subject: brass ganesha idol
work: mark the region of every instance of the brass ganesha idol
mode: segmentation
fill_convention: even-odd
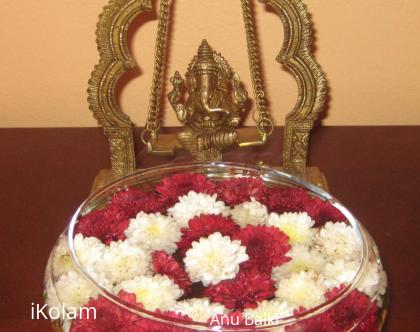
[[[203,40],[196,55],[189,66],[184,81],[178,70],[171,79],[173,89],[168,95],[169,101],[176,113],[178,119],[184,126],[178,130],[177,137],[179,144],[191,153],[194,159],[198,161],[215,160],[222,160],[222,150],[239,142],[236,128],[241,120],[241,115],[244,111],[248,95],[241,83],[238,74],[233,71],[225,59],[218,53],[212,50],[207,41]],[[185,88],[188,96],[183,103]]]

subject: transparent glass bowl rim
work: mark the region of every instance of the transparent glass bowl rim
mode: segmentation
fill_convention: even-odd
[[[171,317],[144,309],[122,300],[96,283],[79,261],[75,251],[73,238],[77,221],[82,211],[99,197],[112,189],[128,188],[123,184],[130,179],[140,176],[145,178],[159,171],[175,174],[179,172],[186,173],[192,169],[205,169],[210,168],[222,170],[234,169],[238,171],[252,172],[259,175],[262,179],[267,178],[282,179],[296,186],[302,187],[314,195],[326,200],[340,211],[347,219],[355,231],[361,243],[361,263],[357,272],[351,283],[333,298],[315,307],[293,316],[276,319],[274,324],[266,323],[251,328],[254,330],[276,328],[297,323],[320,314],[326,311],[343,300],[356,288],[366,269],[369,261],[368,241],[365,232],[356,218],[344,205],[326,191],[304,180],[289,174],[269,167],[227,162],[211,162],[207,163],[186,163],[168,164],[137,171],[121,178],[107,185],[87,198],[77,209],[71,218],[67,228],[67,242],[72,260],[78,270],[91,284],[97,290],[99,294],[120,307],[144,318],[172,326],[201,331],[249,331],[249,327],[240,328],[236,326],[216,326],[205,323],[187,321]]]

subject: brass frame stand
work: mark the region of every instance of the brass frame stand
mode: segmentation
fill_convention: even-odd
[[[111,0],[100,16],[96,31],[98,49],[100,56],[100,61],[95,67],[90,79],[88,91],[90,108],[109,141],[112,170],[102,170],[95,180],[93,190],[117,178],[134,172],[136,168],[132,122],[128,116],[122,112],[115,98],[115,88],[116,84],[123,74],[135,66],[127,45],[127,30],[133,19],[142,13],[152,10],[152,0]],[[261,2],[272,9],[283,22],[284,30],[284,42],[281,50],[276,59],[288,69],[296,79],[298,86],[298,95],[297,102],[293,110],[287,115],[285,127],[282,170],[297,175],[326,188],[325,176],[315,167],[307,168],[307,155],[310,132],[325,102],[326,96],[326,84],[324,75],[320,67],[315,61],[310,49],[311,41],[311,24],[306,7],[301,0],[261,0]]]

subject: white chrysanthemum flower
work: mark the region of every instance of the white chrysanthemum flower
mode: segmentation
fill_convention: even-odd
[[[360,260],[348,261],[340,259],[334,262],[326,264],[322,273],[325,286],[328,288],[338,287],[342,284],[348,285],[352,282],[360,267]],[[358,290],[364,293],[373,299],[380,295],[384,295],[386,290],[386,275],[381,265],[376,261],[374,262],[369,262],[364,273],[361,278],[357,287]]]
[[[55,286],[58,297],[61,303],[64,303],[65,307],[79,308],[87,303],[91,297],[94,298],[98,295],[98,291],[94,287],[88,280],[76,272],[74,271],[69,271],[67,274],[63,275],[56,281]],[[111,289],[112,285],[103,275],[99,275],[93,272],[89,272],[91,277],[101,286],[106,289]]]
[[[199,215],[204,214],[216,214],[229,215],[229,208],[221,201],[217,201],[217,194],[211,195],[191,191],[186,195],[179,198],[179,202],[172,207],[167,210],[169,215],[171,215],[179,225],[181,227],[188,227],[188,221],[192,218]]]
[[[186,270],[193,282],[202,281],[204,285],[215,284],[223,280],[234,278],[239,270],[239,264],[249,259],[246,253],[246,249],[239,240],[232,241],[227,235],[223,237],[221,233],[217,232],[206,238],[202,237],[198,242],[194,241],[192,244],[192,248],[187,251],[184,260]]]
[[[57,293],[56,289],[53,282],[49,277],[45,284],[44,297],[45,302],[49,308],[55,308],[55,310],[58,310],[59,315],[58,323],[62,328],[64,332],[69,332],[70,330],[72,320],[68,318],[64,318],[66,314],[66,307],[63,308],[62,304],[59,299]],[[64,308],[64,313],[63,311]]]
[[[293,308],[289,306],[286,302],[277,300],[271,300],[269,301],[265,300],[258,304],[258,307],[254,309],[244,309],[244,316],[252,319],[255,323],[260,324],[263,322],[275,323],[276,320],[287,317],[293,316]]]
[[[216,303],[210,303],[209,298],[193,298],[186,300],[177,302],[175,306],[170,309],[170,311],[183,314],[193,319],[193,321],[200,322],[207,322],[211,318],[216,315],[223,315],[228,313],[228,311],[222,304]]]
[[[94,237],[85,237],[81,234],[77,234],[73,240],[76,255],[81,265],[86,268],[95,271],[95,265],[101,258],[105,249],[105,245],[98,239]],[[67,237],[63,236],[59,241],[53,252],[53,273],[55,277],[68,273],[70,271],[75,270],[75,265],[71,257],[67,244]]]
[[[118,283],[124,280],[131,279],[139,275],[143,275],[149,273],[150,254],[145,252],[142,248],[132,245],[126,241],[120,241],[116,242],[111,242],[109,246],[105,248],[103,256],[96,264],[96,272],[103,273],[112,283]]]
[[[77,234],[74,238],[74,246],[77,258],[82,266],[88,269],[94,268],[95,264],[101,259],[103,255],[105,250],[105,246],[98,238],[94,237],[85,237],[81,234]]]
[[[67,245],[67,236],[62,236],[58,242],[52,253],[52,268],[53,276],[57,278],[62,275],[70,271],[75,269],[75,266],[69,252]]]
[[[341,259],[339,259],[331,263],[327,263],[324,267],[323,272],[322,270],[322,275],[324,279],[324,283],[327,288],[331,288],[338,287],[342,284],[346,284],[347,285],[351,283],[355,276],[360,266],[360,262],[357,260],[348,261]]]
[[[252,225],[256,225],[263,224],[266,220],[268,216],[268,211],[266,206],[257,201],[252,197],[250,202],[246,202],[236,205],[230,212],[232,217],[234,221],[242,227],[244,227],[249,224]]]
[[[131,244],[138,245],[146,250],[156,251],[161,250],[165,251],[170,254],[174,253],[176,251],[177,247],[176,243],[180,240],[182,234],[181,234],[180,229],[176,222],[170,217],[165,216],[159,213],[151,214],[147,214],[141,211],[135,218],[130,220],[129,226],[125,232],[127,239]]]
[[[280,266],[273,268],[272,273],[272,280],[278,281],[289,276],[293,273],[304,271],[308,272],[311,271],[318,273],[320,273],[324,267],[325,261],[324,257],[317,250],[313,250],[303,245],[295,245],[286,255],[292,259],[289,262]]]
[[[117,293],[121,290],[135,294],[137,302],[141,303],[147,310],[154,311],[157,309],[168,310],[176,304],[176,300],[183,295],[183,291],[169,278],[166,276],[157,274],[153,276],[138,276],[132,279],[121,282],[115,289]]]
[[[363,292],[373,299],[379,295],[384,295],[386,290],[387,281],[385,272],[383,270],[382,266],[376,262],[369,262],[367,267],[357,288],[359,291]]]
[[[276,286],[277,290],[275,294],[276,298],[286,302],[294,308],[303,307],[308,309],[318,305],[325,301],[324,294],[326,290],[321,279],[313,272],[300,272],[292,274],[289,278],[280,279]]]
[[[287,235],[288,235],[290,244],[294,245],[297,244],[311,245],[315,231],[312,227],[315,222],[311,218],[306,212],[301,212],[297,213],[284,213],[280,215],[276,213],[271,213],[268,218],[267,222],[269,225],[277,227]]]
[[[61,303],[58,297],[56,289],[53,282],[51,278],[47,278],[49,279],[45,282],[44,297],[45,303],[51,308],[57,308],[60,310],[62,307]]]
[[[361,244],[355,232],[351,226],[343,222],[339,222],[335,223],[331,222],[327,222],[319,231],[316,237],[316,248],[328,258],[332,261],[341,258],[347,260],[355,260],[360,259],[360,250]]]

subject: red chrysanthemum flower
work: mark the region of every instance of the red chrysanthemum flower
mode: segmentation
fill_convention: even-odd
[[[192,283],[188,275],[181,265],[176,261],[174,257],[170,255],[163,251],[155,251],[152,255],[152,263],[154,272],[167,276],[171,279],[186,293],[190,293]]]
[[[336,329],[345,331],[349,330],[358,324],[359,324],[356,330],[354,331],[365,332],[377,331],[378,329],[376,317],[378,308],[376,303],[372,301],[367,295],[357,290],[354,290],[343,300],[329,310],[328,312],[337,327]],[[333,299],[345,286],[343,285],[338,288],[335,288],[326,293],[326,299]]]
[[[304,212],[310,200],[309,194],[304,190],[300,188],[268,188],[266,196],[264,202],[270,212],[275,212],[280,214],[286,212]]]
[[[372,307],[366,315],[359,324],[353,331],[358,332],[375,332],[379,330],[377,315],[377,311],[378,309],[376,303],[372,303]]]
[[[187,315],[181,314],[183,313],[179,313],[172,311],[163,311],[163,312],[159,309],[158,308],[155,312],[159,314],[161,314],[168,317],[177,319],[187,321],[187,322],[191,322],[194,320]]]
[[[264,275],[253,269],[249,269],[245,270],[240,270],[235,279],[223,281],[215,285],[211,285],[204,290],[204,295],[210,297],[212,302],[218,302],[224,304],[227,309],[241,310],[247,308],[256,308],[259,302],[268,299],[273,296],[275,291],[274,282],[268,275]]]
[[[250,201],[252,197],[258,201],[263,201],[265,194],[265,187],[263,182],[260,178],[244,177],[239,178],[235,178],[222,181],[218,184],[216,190],[218,195],[218,199],[223,201],[227,204],[232,206],[248,201]]]
[[[205,175],[201,174],[189,173],[187,174],[177,174],[163,179],[161,184],[156,188],[157,192],[162,195],[162,197],[173,204],[178,201],[178,197],[186,195],[189,191],[194,191],[198,193],[215,194],[215,184],[211,181],[207,179]]]
[[[142,319],[126,327],[120,332],[192,332],[192,330],[190,329],[174,326],[148,319]],[[187,316],[177,313],[169,311],[161,312],[159,309],[155,312],[169,317],[191,322],[193,320]]]
[[[160,322],[149,319],[140,319],[134,323],[126,326],[119,332],[192,332],[191,329],[184,328],[170,325]],[[190,322],[193,320],[189,317],[176,312],[168,311],[163,312],[158,309],[157,308],[156,313],[181,320]]]
[[[269,212],[275,212],[280,214],[286,212],[307,212],[310,217],[316,222],[315,227],[319,227],[328,221],[338,222],[339,221],[345,221],[346,219],[342,213],[327,201],[324,201],[317,197],[311,197],[308,192],[300,188],[271,188],[267,190],[267,194],[263,202],[268,208]]]
[[[91,212],[81,217],[76,226],[75,233],[77,234],[81,233],[86,237],[95,237],[101,240],[103,243],[108,244],[113,241],[124,240],[126,237],[124,232],[128,227],[129,221],[125,216],[124,212],[119,209],[115,209],[112,206],[108,211],[108,208],[101,210]]]
[[[138,212],[138,206],[140,202],[144,202],[147,198],[148,195],[142,191],[136,188],[128,188],[130,189],[118,191],[112,198],[110,204],[112,206],[118,207],[124,210],[125,212],[130,218],[135,216]]]
[[[246,227],[234,234],[232,238],[235,240],[241,240],[242,245],[246,247],[246,252],[250,259],[241,265],[245,268],[256,268],[260,273],[271,274],[272,268],[278,266],[291,260],[291,258],[285,255],[291,248],[288,236],[276,227],[272,226],[259,225],[255,226],[251,225],[247,225]]]
[[[227,218],[221,215],[201,215],[189,220],[188,227],[181,229],[183,235],[182,239],[177,243],[178,247],[184,255],[187,250],[191,248],[192,242],[197,241],[202,237],[206,237],[213,233],[218,232],[225,236],[230,236],[238,230],[239,230],[239,226],[229,218]]]
[[[112,199],[108,207],[118,208],[124,211],[124,212],[128,218],[133,218],[140,212],[150,213],[165,212],[169,206],[161,196],[157,193],[153,192],[149,193],[145,193],[137,188],[129,188],[129,189],[120,191],[115,194]]]
[[[72,322],[71,328],[71,332],[102,332],[125,331],[125,328],[140,321],[140,317],[120,307],[112,302],[101,296],[96,299],[92,299],[86,304],[85,308],[95,308],[96,312],[96,317],[93,316],[93,311],[89,311],[89,318],[87,312],[87,311]],[[142,306],[138,303],[136,303],[136,298],[134,294],[128,293],[122,291],[117,295],[124,301],[138,306]]]
[[[87,237],[92,236],[100,239],[103,243],[108,244],[113,241],[124,240],[126,239],[124,232],[129,226],[129,219],[135,217],[140,212],[150,213],[161,212],[165,212],[168,206],[166,202],[156,193],[151,193],[147,194],[135,188],[131,188],[119,192],[114,195],[108,205],[102,210],[91,212],[80,218],[76,227],[76,234],[80,233]]]
[[[308,332],[339,332],[334,322],[328,312],[325,312],[305,320],[301,322],[286,327],[285,330],[287,332],[299,332],[303,331]],[[302,307],[294,311],[294,314],[297,315],[307,310]]]
[[[310,199],[305,209],[307,212],[316,223],[315,223],[314,227],[319,227],[323,226],[326,222],[330,221],[337,222],[342,221],[346,221],[346,217],[336,208],[327,201],[324,201],[317,197]]]

